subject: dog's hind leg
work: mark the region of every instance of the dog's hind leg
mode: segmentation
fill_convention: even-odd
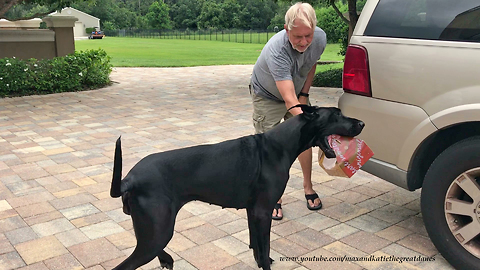
[[[151,203],[140,206],[136,202],[132,206],[132,214],[133,225],[137,241],[137,245],[133,253],[124,261],[113,269],[118,270],[133,270],[145,264],[158,257],[163,267],[173,267],[173,258],[165,252],[163,250],[173,236],[173,232],[176,213],[170,201],[159,203],[158,199],[155,203]]]
[[[158,256],[157,256],[160,262],[162,268],[166,268],[172,270],[173,268],[173,264],[174,260],[173,259],[168,253],[163,250],[162,250]]]
[[[139,248],[139,243],[137,240],[137,246],[132,254],[125,260],[120,264],[114,268],[112,269],[115,270],[134,270],[143,265],[149,262],[153,259],[154,259],[156,255],[153,249],[156,247],[150,246],[147,248],[152,248],[152,251],[148,252],[147,253],[144,247]]]

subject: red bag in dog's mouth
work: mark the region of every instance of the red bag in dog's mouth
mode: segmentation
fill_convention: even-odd
[[[323,151],[319,150],[318,159],[319,164],[329,175],[334,176],[346,177],[350,178],[374,155],[373,151],[369,148],[363,140],[355,138],[336,135],[331,135],[327,138],[331,148],[335,151],[336,157],[331,159],[325,157]]]

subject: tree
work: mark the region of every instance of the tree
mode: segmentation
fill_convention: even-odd
[[[146,16],[149,22],[149,24],[152,28],[157,29],[171,29],[171,21],[169,15],[169,8],[166,3],[156,1],[154,2],[153,2],[149,8],[149,11]]]
[[[0,19],[8,19],[13,21],[18,20],[30,19],[35,18],[42,17],[56,11],[60,10],[65,7],[70,6],[74,2],[91,1],[95,0],[0,0]],[[36,13],[25,15],[25,17],[21,17],[9,18],[5,16],[9,10],[16,6],[22,4],[37,4],[45,7],[38,9]]]
[[[242,8],[239,15],[240,28],[245,29],[266,29],[270,26],[271,21],[275,16],[275,10],[277,10],[277,5],[273,1],[269,0],[238,0]]]
[[[273,0],[217,0],[204,0],[200,14],[198,17],[198,27],[202,29],[214,28],[215,29],[227,29],[231,28],[244,29],[266,29],[270,24],[271,19],[275,16],[275,11],[277,7]]]
[[[202,6],[201,12],[198,18],[198,29],[222,29],[224,24],[221,20],[224,18],[223,11],[221,5],[213,1],[205,1]]]
[[[347,41],[349,41],[358,20],[359,16],[359,10],[364,7],[362,6],[365,4],[366,0],[347,0],[348,12],[348,16],[347,17],[340,11],[335,2],[338,2],[338,0],[320,0],[323,1],[328,1],[338,15],[344,22],[348,24],[349,27],[348,32],[348,37]]]
[[[348,35],[348,40],[350,39],[359,17],[359,12],[358,14],[359,9],[363,8],[364,3],[365,4],[366,0],[308,0],[302,2],[306,2],[314,6],[321,5],[323,6],[328,5],[332,6],[337,14],[344,22],[348,24],[349,28]],[[348,9],[347,17],[342,13],[336,4],[337,2],[347,3]],[[288,1],[284,0],[282,1]]]
[[[115,11],[119,9],[118,5],[116,0],[101,0],[93,4],[88,2],[81,2],[73,4],[72,3],[72,7],[91,15],[100,19],[101,26],[102,30],[107,22],[110,28],[112,26],[119,27],[115,20]]]
[[[202,7],[204,0],[180,0],[175,2],[177,3],[171,5],[170,11],[170,15],[175,28],[180,29],[190,28],[191,29],[198,29],[198,18],[201,12]]]
[[[279,1],[278,3],[277,1],[278,8],[277,6],[276,12],[274,16],[270,21],[270,26],[269,24],[268,29],[273,30],[278,29],[276,30],[280,31],[284,29],[285,19],[285,14],[290,6],[292,6],[290,2]]]
[[[135,27],[137,24],[137,17],[136,13],[126,8],[121,8],[113,10],[114,14],[113,15],[115,23],[119,29],[126,29]]]
[[[240,24],[240,20],[238,15],[241,8],[241,7],[237,0],[226,0],[219,4],[223,12],[219,15],[221,16],[220,21],[223,23],[222,28],[239,28],[238,25]]]
[[[23,5],[16,5],[11,8],[6,12],[5,17],[9,18],[9,20],[15,20],[20,18],[24,18],[32,16],[33,14],[42,13],[48,12],[48,9],[41,5],[35,4],[25,4]]]

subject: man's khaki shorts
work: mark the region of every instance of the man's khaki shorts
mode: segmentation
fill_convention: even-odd
[[[255,130],[256,134],[265,132],[271,129],[277,125],[283,120],[286,120],[294,116],[288,111],[284,102],[277,101],[266,98],[256,94],[251,91],[251,95],[253,104],[253,123]]]

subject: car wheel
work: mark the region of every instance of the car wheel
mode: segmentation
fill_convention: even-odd
[[[421,194],[421,206],[424,223],[432,242],[449,263],[457,269],[480,269],[480,135],[459,142],[449,147],[437,157],[430,167],[425,177]]]

